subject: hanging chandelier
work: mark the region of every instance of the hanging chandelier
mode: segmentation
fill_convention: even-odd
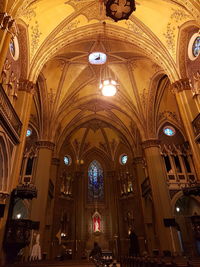
[[[114,96],[116,94],[117,90],[117,83],[116,81],[109,78],[109,79],[102,80],[100,84],[100,88],[103,95],[106,96]]]
[[[111,18],[116,22],[120,20],[126,19],[127,20],[132,13],[132,12],[136,10],[135,0],[107,0],[106,2],[105,0],[106,12],[106,16],[110,17]]]
[[[102,71],[101,69],[101,76],[100,83],[99,87],[101,91],[103,96],[114,96],[117,92],[118,86],[119,86],[116,80],[111,73],[108,68],[107,63]]]

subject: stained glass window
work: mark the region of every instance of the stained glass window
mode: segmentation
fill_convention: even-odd
[[[165,126],[163,130],[165,135],[169,136],[173,136],[175,133],[175,129],[174,128],[170,126],[166,126],[166,128]]]
[[[128,157],[126,154],[124,154],[120,156],[120,162],[123,166],[124,165],[127,163]]]
[[[10,52],[13,57],[15,57],[15,46],[14,41],[15,40],[11,39],[10,44]]]
[[[16,36],[12,37],[9,45],[10,53],[11,54],[13,59],[16,60],[18,60],[19,56],[19,45],[18,40]]]
[[[192,48],[192,50],[194,57],[197,57],[199,55],[200,51],[200,36],[198,36],[194,41]]]
[[[31,129],[27,129],[26,136],[27,137],[31,136],[32,132],[32,130]]]
[[[91,162],[88,169],[88,200],[91,201],[103,201],[104,197],[104,183],[103,174],[103,170],[100,163],[97,161],[95,160]]]
[[[66,157],[65,155],[63,159],[64,161],[65,166],[66,165],[70,165],[71,163],[71,158],[68,154]]]

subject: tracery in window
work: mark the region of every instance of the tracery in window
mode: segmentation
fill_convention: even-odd
[[[195,58],[196,57],[199,55],[200,51],[200,36],[198,36],[194,41],[192,48],[192,52]]]
[[[88,200],[91,201],[103,201],[104,199],[104,183],[103,174],[103,170],[100,163],[97,161],[95,160],[91,162],[88,169]]]

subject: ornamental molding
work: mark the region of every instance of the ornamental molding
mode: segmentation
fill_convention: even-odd
[[[55,144],[49,141],[38,141],[37,140],[36,145],[39,149],[44,148],[48,149],[53,151],[55,147]]]
[[[145,140],[142,144],[143,149],[149,148],[152,147],[160,147],[160,140],[154,139],[148,139],[150,140]]]
[[[19,89],[17,90],[22,91],[29,93],[34,94],[36,90],[36,85],[32,82],[28,80],[20,80],[19,83]]]
[[[189,79],[187,78],[183,78],[185,79],[181,79],[177,81],[172,84],[170,90],[171,88],[171,91],[173,94],[181,92],[185,90],[191,90],[191,83]]]

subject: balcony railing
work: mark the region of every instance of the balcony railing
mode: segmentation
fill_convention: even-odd
[[[3,88],[1,84],[0,85],[0,123],[9,136],[11,137],[15,144],[19,143],[19,140],[21,132],[22,124],[10,101]]]
[[[195,141],[198,143],[200,143],[200,113],[199,113],[196,118],[192,121],[192,125],[194,130],[195,137]]]

